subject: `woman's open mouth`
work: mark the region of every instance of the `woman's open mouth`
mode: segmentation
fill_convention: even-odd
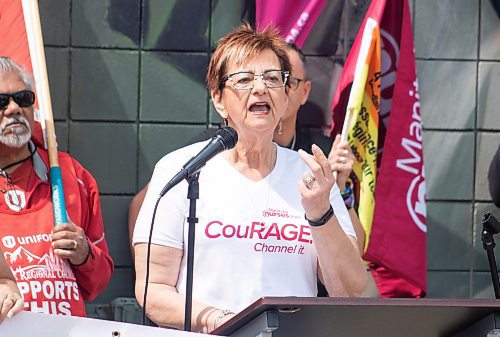
[[[270,111],[270,106],[268,103],[264,102],[257,102],[259,103],[254,103],[249,107],[249,111],[253,113],[254,114],[268,114]]]

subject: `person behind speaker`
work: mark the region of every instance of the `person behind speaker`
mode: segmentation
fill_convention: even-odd
[[[317,292],[316,277],[320,277],[325,283],[330,296],[359,296],[366,287],[367,275],[357,247],[355,232],[335,180],[330,163],[318,146],[311,146],[312,155],[283,148],[273,143],[274,130],[280,127],[289,103],[288,77],[291,69],[284,42],[275,30],[267,29],[259,33],[245,23],[220,40],[209,64],[207,83],[215,108],[228,125],[238,132],[239,138],[235,147],[216,156],[201,170],[199,179],[200,195],[197,206],[196,244],[194,248],[194,274],[192,331],[209,332],[262,296],[292,296],[315,297]],[[196,143],[168,154],[157,163],[145,200],[138,217],[133,237],[136,273],[136,297],[142,306],[145,286],[146,266],[150,262],[150,269],[146,313],[157,325],[178,328],[183,327],[185,299],[187,226],[187,183],[183,181],[168,192],[160,202],[157,210],[150,257],[147,262],[147,244],[154,205],[161,189],[205,143]]]

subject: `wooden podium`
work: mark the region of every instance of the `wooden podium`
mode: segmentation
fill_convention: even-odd
[[[462,300],[432,299],[383,299],[361,298],[309,298],[287,297],[265,297],[258,300],[212,333],[218,335],[234,337],[359,337],[378,337],[486,337],[489,332],[500,326],[500,300],[478,300],[466,299]]]

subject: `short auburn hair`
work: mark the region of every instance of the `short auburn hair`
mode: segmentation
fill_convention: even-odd
[[[238,65],[240,65],[250,58],[254,57],[266,50],[272,50],[278,58],[282,70],[291,72],[291,65],[287,53],[287,44],[279,34],[278,29],[270,26],[261,31],[256,31],[249,23],[245,22],[219,40],[216,48],[209,64],[206,80],[208,89],[212,93],[219,93],[223,87],[223,80],[226,75],[228,65],[233,62]]]

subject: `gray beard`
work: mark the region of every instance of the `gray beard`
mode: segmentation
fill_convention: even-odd
[[[0,127],[0,144],[2,144],[9,147],[20,148],[27,144],[31,137],[31,129],[27,120],[24,117],[20,116],[18,117],[14,117],[4,121]],[[23,128],[22,126],[16,127],[20,129],[14,132],[16,133],[11,133],[7,135],[4,135],[4,130],[6,126],[14,120],[21,123],[25,126]]]

